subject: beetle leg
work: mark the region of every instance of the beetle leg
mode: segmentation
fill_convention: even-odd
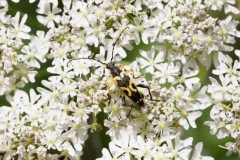
[[[137,79],[141,77],[141,75],[137,76],[136,78],[134,74],[133,77],[135,79]]]
[[[142,84],[138,84],[137,87],[145,88],[148,89],[149,94],[151,102],[152,101],[166,101],[164,99],[156,100],[152,98],[152,93],[151,95],[150,88],[146,85]]]
[[[150,90],[148,86],[143,84],[138,84],[137,87],[146,88],[147,88],[149,93],[150,99],[152,102],[153,100]]]
[[[132,106],[128,114],[127,113],[127,118],[129,116],[131,112],[133,107]]]

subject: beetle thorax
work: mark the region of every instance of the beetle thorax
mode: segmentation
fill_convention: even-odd
[[[108,63],[106,68],[109,69],[113,77],[120,76],[121,71],[117,66],[116,67],[114,62],[110,62]]]

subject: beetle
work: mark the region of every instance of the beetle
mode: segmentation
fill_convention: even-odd
[[[130,73],[134,72],[131,70],[127,70],[125,69],[123,64],[119,65],[116,65],[113,61],[114,56],[113,55],[114,51],[114,47],[124,31],[127,27],[120,33],[120,35],[117,39],[113,45],[112,54],[112,55],[111,59],[109,63],[105,63],[101,62],[98,58],[94,57],[71,59],[68,63],[72,61],[72,60],[85,59],[90,59],[102,64],[105,65],[108,70],[110,70],[111,76],[107,80],[111,81],[113,80],[123,95],[122,97],[123,99],[123,103],[125,106],[125,96],[127,96],[129,98],[136,104],[140,107],[144,107],[144,95],[140,92],[139,91],[137,87],[145,88],[148,90],[151,102],[152,101],[153,101],[152,95],[151,94],[150,89],[147,85],[141,84],[137,84],[137,85],[133,83],[133,79],[130,77]],[[139,78],[137,77],[132,77],[135,78]],[[131,111],[130,109],[130,111],[129,114]]]

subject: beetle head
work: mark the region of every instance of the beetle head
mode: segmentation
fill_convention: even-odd
[[[107,69],[111,69],[111,68],[115,67],[115,63],[113,62],[109,62],[106,67]]]

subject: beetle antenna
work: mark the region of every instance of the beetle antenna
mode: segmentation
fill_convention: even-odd
[[[113,44],[112,54],[111,63],[113,59],[113,55],[115,47],[115,46],[123,33],[128,27],[125,27],[121,32],[119,36],[115,42]]]
[[[106,63],[101,62],[99,59],[95,58],[75,58],[77,59],[72,59],[66,64],[69,65],[67,64],[74,60],[85,59],[89,59],[94,60],[102,64],[106,65]]]

